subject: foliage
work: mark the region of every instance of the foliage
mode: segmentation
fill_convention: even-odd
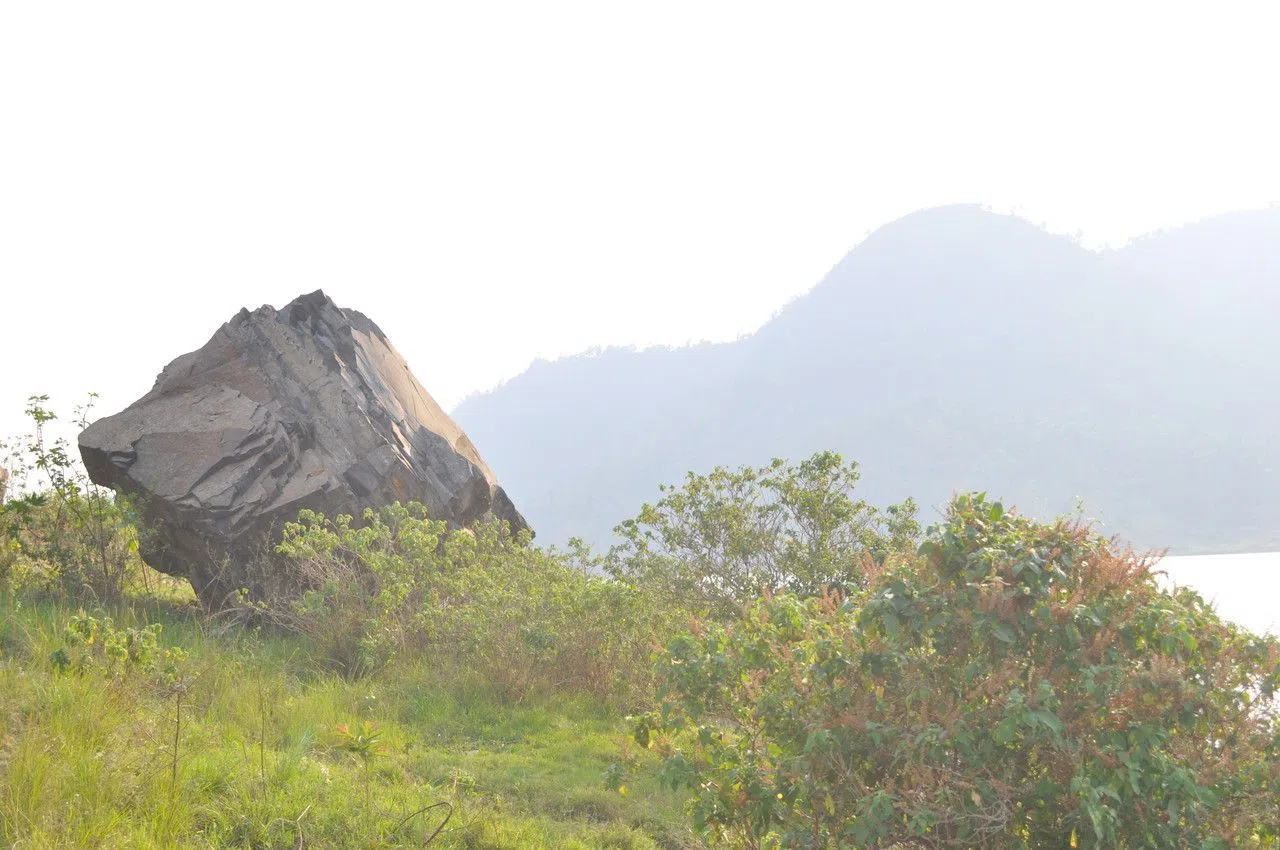
[[[158,643],[163,626],[158,622],[137,626],[117,626],[113,618],[108,616],[96,617],[81,610],[69,618],[62,631],[63,643],[49,655],[51,664],[60,672],[75,671],[81,673],[94,669],[103,670],[107,675],[117,677],[136,672],[156,675],[163,683],[171,684],[179,678],[182,665],[187,659],[187,653],[179,647],[161,648]]]
[[[463,665],[481,672],[501,690],[516,697],[568,688],[602,697],[618,697],[633,702],[649,691],[651,651],[673,632],[674,614],[656,608],[642,591],[589,573],[579,559],[531,546],[527,533],[515,536],[494,520],[469,529],[450,529],[446,523],[429,519],[423,506],[394,504],[379,512],[367,511],[359,528],[348,515],[331,519],[307,510],[285,528],[279,551],[292,559],[300,583],[310,588],[281,615],[292,627],[303,631],[346,673],[359,676],[398,658],[424,653],[440,665]]]
[[[354,756],[361,764],[366,800],[371,802],[372,790],[370,780],[370,772],[371,766],[376,757],[385,751],[385,747],[380,742],[383,733],[370,720],[363,720],[353,731],[350,724],[344,723],[336,726],[334,732],[337,748]]]
[[[670,784],[690,789],[696,825],[743,847],[890,847],[1093,848],[1274,846],[1280,830],[1280,734],[1275,717],[1280,647],[1221,621],[1192,591],[1161,592],[1145,560],[1069,523],[1035,524],[978,495],[955,499],[944,522],[929,531],[918,559],[872,575],[866,589],[805,600],[789,594],[765,597],[739,624],[707,626],[673,640],[659,662],[663,689],[660,709],[637,721],[636,740],[667,755],[665,774]]]
[[[0,505],[0,580],[57,591],[76,599],[97,601],[121,598],[128,585],[146,574],[139,559],[135,512],[127,500],[91,483],[64,438],[50,439],[46,431],[58,416],[47,407],[48,395],[31,396],[25,412],[34,424],[32,433],[13,444],[0,446],[10,450],[6,462],[12,474],[10,500]],[[96,395],[91,393],[87,404],[75,408],[75,425],[86,428]]]
[[[383,732],[366,719],[358,724],[354,730],[346,723],[337,725],[334,731],[337,748],[356,757],[367,770],[369,765],[377,755],[385,751],[385,747],[378,742]]]
[[[640,847],[697,845],[673,820],[678,789],[688,792],[693,822],[706,840],[744,847],[1274,847],[1280,840],[1280,736],[1275,717],[1280,647],[1223,622],[1192,592],[1160,592],[1145,560],[1071,523],[1036,524],[978,496],[960,496],[922,544],[911,501],[880,511],[853,497],[858,468],[827,452],[802,462],[692,476],[618,529],[624,541],[601,560],[575,542],[568,553],[540,549],[496,521],[462,531],[430,519],[421,505],[395,505],[354,518],[303,512],[279,544],[300,597],[248,603],[259,627],[210,628],[215,621],[124,592],[143,575],[130,506],[89,485],[62,441],[47,439],[47,398],[33,396],[28,411],[36,426],[12,460],[17,495],[0,508],[0,604],[0,843],[28,846],[329,846]],[[601,713],[601,702],[649,710],[657,674],[657,708],[636,719],[635,741],[610,761],[616,722]]]
[[[914,502],[910,500],[882,511],[851,495],[859,478],[856,463],[845,464],[836,452],[820,452],[796,466],[778,459],[763,468],[717,469],[707,475],[689,474],[683,487],[663,486],[661,499],[615,529],[623,542],[609,554],[609,573],[631,585],[649,588],[671,602],[693,602],[719,620],[736,616],[764,590],[787,590],[802,596],[816,596],[828,589],[853,590],[863,585],[867,571],[910,550],[919,533]]]

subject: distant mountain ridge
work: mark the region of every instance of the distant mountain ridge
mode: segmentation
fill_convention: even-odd
[[[1119,250],[1094,252],[1021,220],[968,205],[927,209],[886,225],[846,255],[811,292],[791,302],[758,332],[731,343],[639,351],[616,349],[536,365],[492,392],[466,399],[454,412],[544,542],[562,542],[573,535],[606,545],[613,526],[656,497],[658,484],[680,481],[686,471],[794,458],[832,447],[863,466],[862,495],[879,503],[915,496],[930,521],[954,490],[983,489],[1036,516],[1071,512],[1081,499],[1086,512],[1134,543],[1181,552],[1280,549],[1280,209],[1227,215],[1143,238]]]

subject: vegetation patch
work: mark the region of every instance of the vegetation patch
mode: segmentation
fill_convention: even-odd
[[[912,502],[879,510],[854,497],[858,468],[827,452],[802,461],[692,475],[617,528],[621,542],[608,553],[544,549],[497,521],[461,530],[431,518],[420,504],[393,504],[358,518],[303,511],[279,540],[294,595],[240,600],[215,614],[194,605],[190,587],[154,573],[136,557],[140,529],[126,503],[90,486],[64,451],[39,436],[52,415],[33,399],[35,427],[0,520],[0,843],[11,847],[472,848],[1092,848],[1271,847],[1280,842],[1280,644],[1222,621],[1196,593],[1160,589],[1148,559],[1069,521],[1035,522],[978,493],[957,495],[941,522],[922,532]]]

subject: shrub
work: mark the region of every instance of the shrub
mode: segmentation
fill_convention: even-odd
[[[692,812],[699,828],[743,846],[890,848],[1223,847],[1274,845],[1280,828],[1280,742],[1275,715],[1280,656],[1277,644],[1224,622],[1193,592],[1159,590],[1147,561],[1069,523],[1035,524],[977,495],[955,499],[944,522],[931,529],[917,559],[871,576],[867,588],[805,600],[789,594],[765,597],[739,624],[701,628],[673,640],[660,659],[661,708],[637,721],[637,740],[665,752],[667,780],[692,792]]]
[[[9,489],[16,492],[15,482],[25,485],[21,495],[0,504],[0,580],[63,594],[71,598],[102,601],[120,598],[131,582],[146,574],[139,559],[136,515],[129,501],[91,483],[72,454],[66,439],[49,439],[45,428],[58,417],[46,407],[48,396],[32,396],[25,412],[33,422],[33,432],[10,447],[7,463],[13,476]],[[92,393],[88,403],[76,409],[76,425],[86,427],[95,397]]]
[[[285,528],[279,551],[289,557],[306,592],[281,614],[290,626],[311,635],[318,646],[347,674],[361,675],[405,653],[424,653],[438,663],[478,672],[499,691],[518,697],[540,690],[570,688],[595,695],[633,699],[648,689],[652,671],[649,659],[661,636],[672,634],[673,615],[658,609],[642,591],[593,574],[568,555],[532,547],[527,532],[513,536],[505,525],[492,520],[470,529],[451,529],[443,522],[430,519],[421,504],[392,505],[379,512],[367,511],[359,528],[348,515],[331,518],[307,510]]]
[[[671,604],[694,604],[718,620],[735,617],[764,590],[784,589],[803,596],[819,596],[826,588],[853,589],[863,585],[865,572],[912,549],[919,533],[915,504],[910,500],[882,511],[852,496],[859,477],[856,464],[845,464],[837,452],[821,452],[795,466],[777,458],[763,468],[717,469],[707,475],[689,474],[682,487],[663,486],[661,499],[615,529],[623,541],[610,552],[606,569],[619,580],[664,596]]]
[[[72,671],[82,673],[92,670],[99,670],[112,677],[121,677],[135,671],[155,675],[162,681],[169,682],[177,678],[188,653],[177,647],[163,648],[158,644],[163,625],[155,622],[138,627],[118,626],[110,616],[95,616],[82,610],[68,619],[62,630],[62,643],[49,657],[50,663],[60,672]]]

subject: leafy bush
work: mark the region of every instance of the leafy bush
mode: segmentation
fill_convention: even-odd
[[[64,438],[49,440],[45,428],[58,417],[46,407],[48,396],[32,396],[25,412],[32,421],[34,431],[11,446],[6,462],[13,477],[10,490],[23,490],[21,495],[0,504],[0,581],[13,582],[38,590],[55,591],[74,599],[100,601],[120,598],[131,581],[147,575],[139,558],[136,516],[129,501],[91,483]],[[94,395],[87,404],[76,409],[76,425],[87,426]]]
[[[864,584],[864,572],[912,549],[920,532],[912,500],[882,511],[851,495],[859,478],[856,463],[845,464],[837,452],[821,452],[795,466],[777,458],[763,468],[716,469],[708,475],[689,474],[682,487],[662,486],[662,499],[616,529],[623,542],[611,551],[606,567],[613,576],[633,586],[644,587],[678,605],[693,604],[720,620],[735,617],[764,590],[785,589],[803,596],[816,596],[828,588],[851,590]]]
[[[162,648],[158,643],[163,626],[158,622],[137,627],[117,626],[112,617],[87,614],[82,610],[69,618],[62,630],[63,643],[50,656],[50,662],[59,672],[99,670],[115,678],[135,671],[157,675],[162,681],[170,682],[176,678],[187,657],[185,650],[177,647]]]
[[[743,847],[909,847],[1092,848],[1274,846],[1280,831],[1280,735],[1275,715],[1280,647],[1223,621],[1193,592],[1159,590],[1147,561],[1069,523],[1036,524],[976,495],[956,498],[945,521],[930,530],[917,558],[870,576],[866,588],[805,600],[789,594],[767,596],[738,624],[703,627],[672,641],[660,660],[661,708],[637,721],[636,739],[665,753],[667,781],[690,790],[696,825]]]
[[[649,689],[652,651],[673,629],[673,614],[659,610],[643,592],[593,574],[568,556],[531,546],[527,532],[513,537],[506,526],[493,520],[471,529],[451,529],[443,522],[430,519],[421,504],[397,505],[365,513],[363,525],[356,527],[348,515],[331,519],[307,510],[285,528],[279,551],[289,556],[300,583],[309,588],[283,615],[289,625],[311,635],[317,647],[349,674],[361,675],[403,654],[425,653],[440,664],[476,671],[500,691],[518,697],[538,690],[569,689],[630,699]]]

